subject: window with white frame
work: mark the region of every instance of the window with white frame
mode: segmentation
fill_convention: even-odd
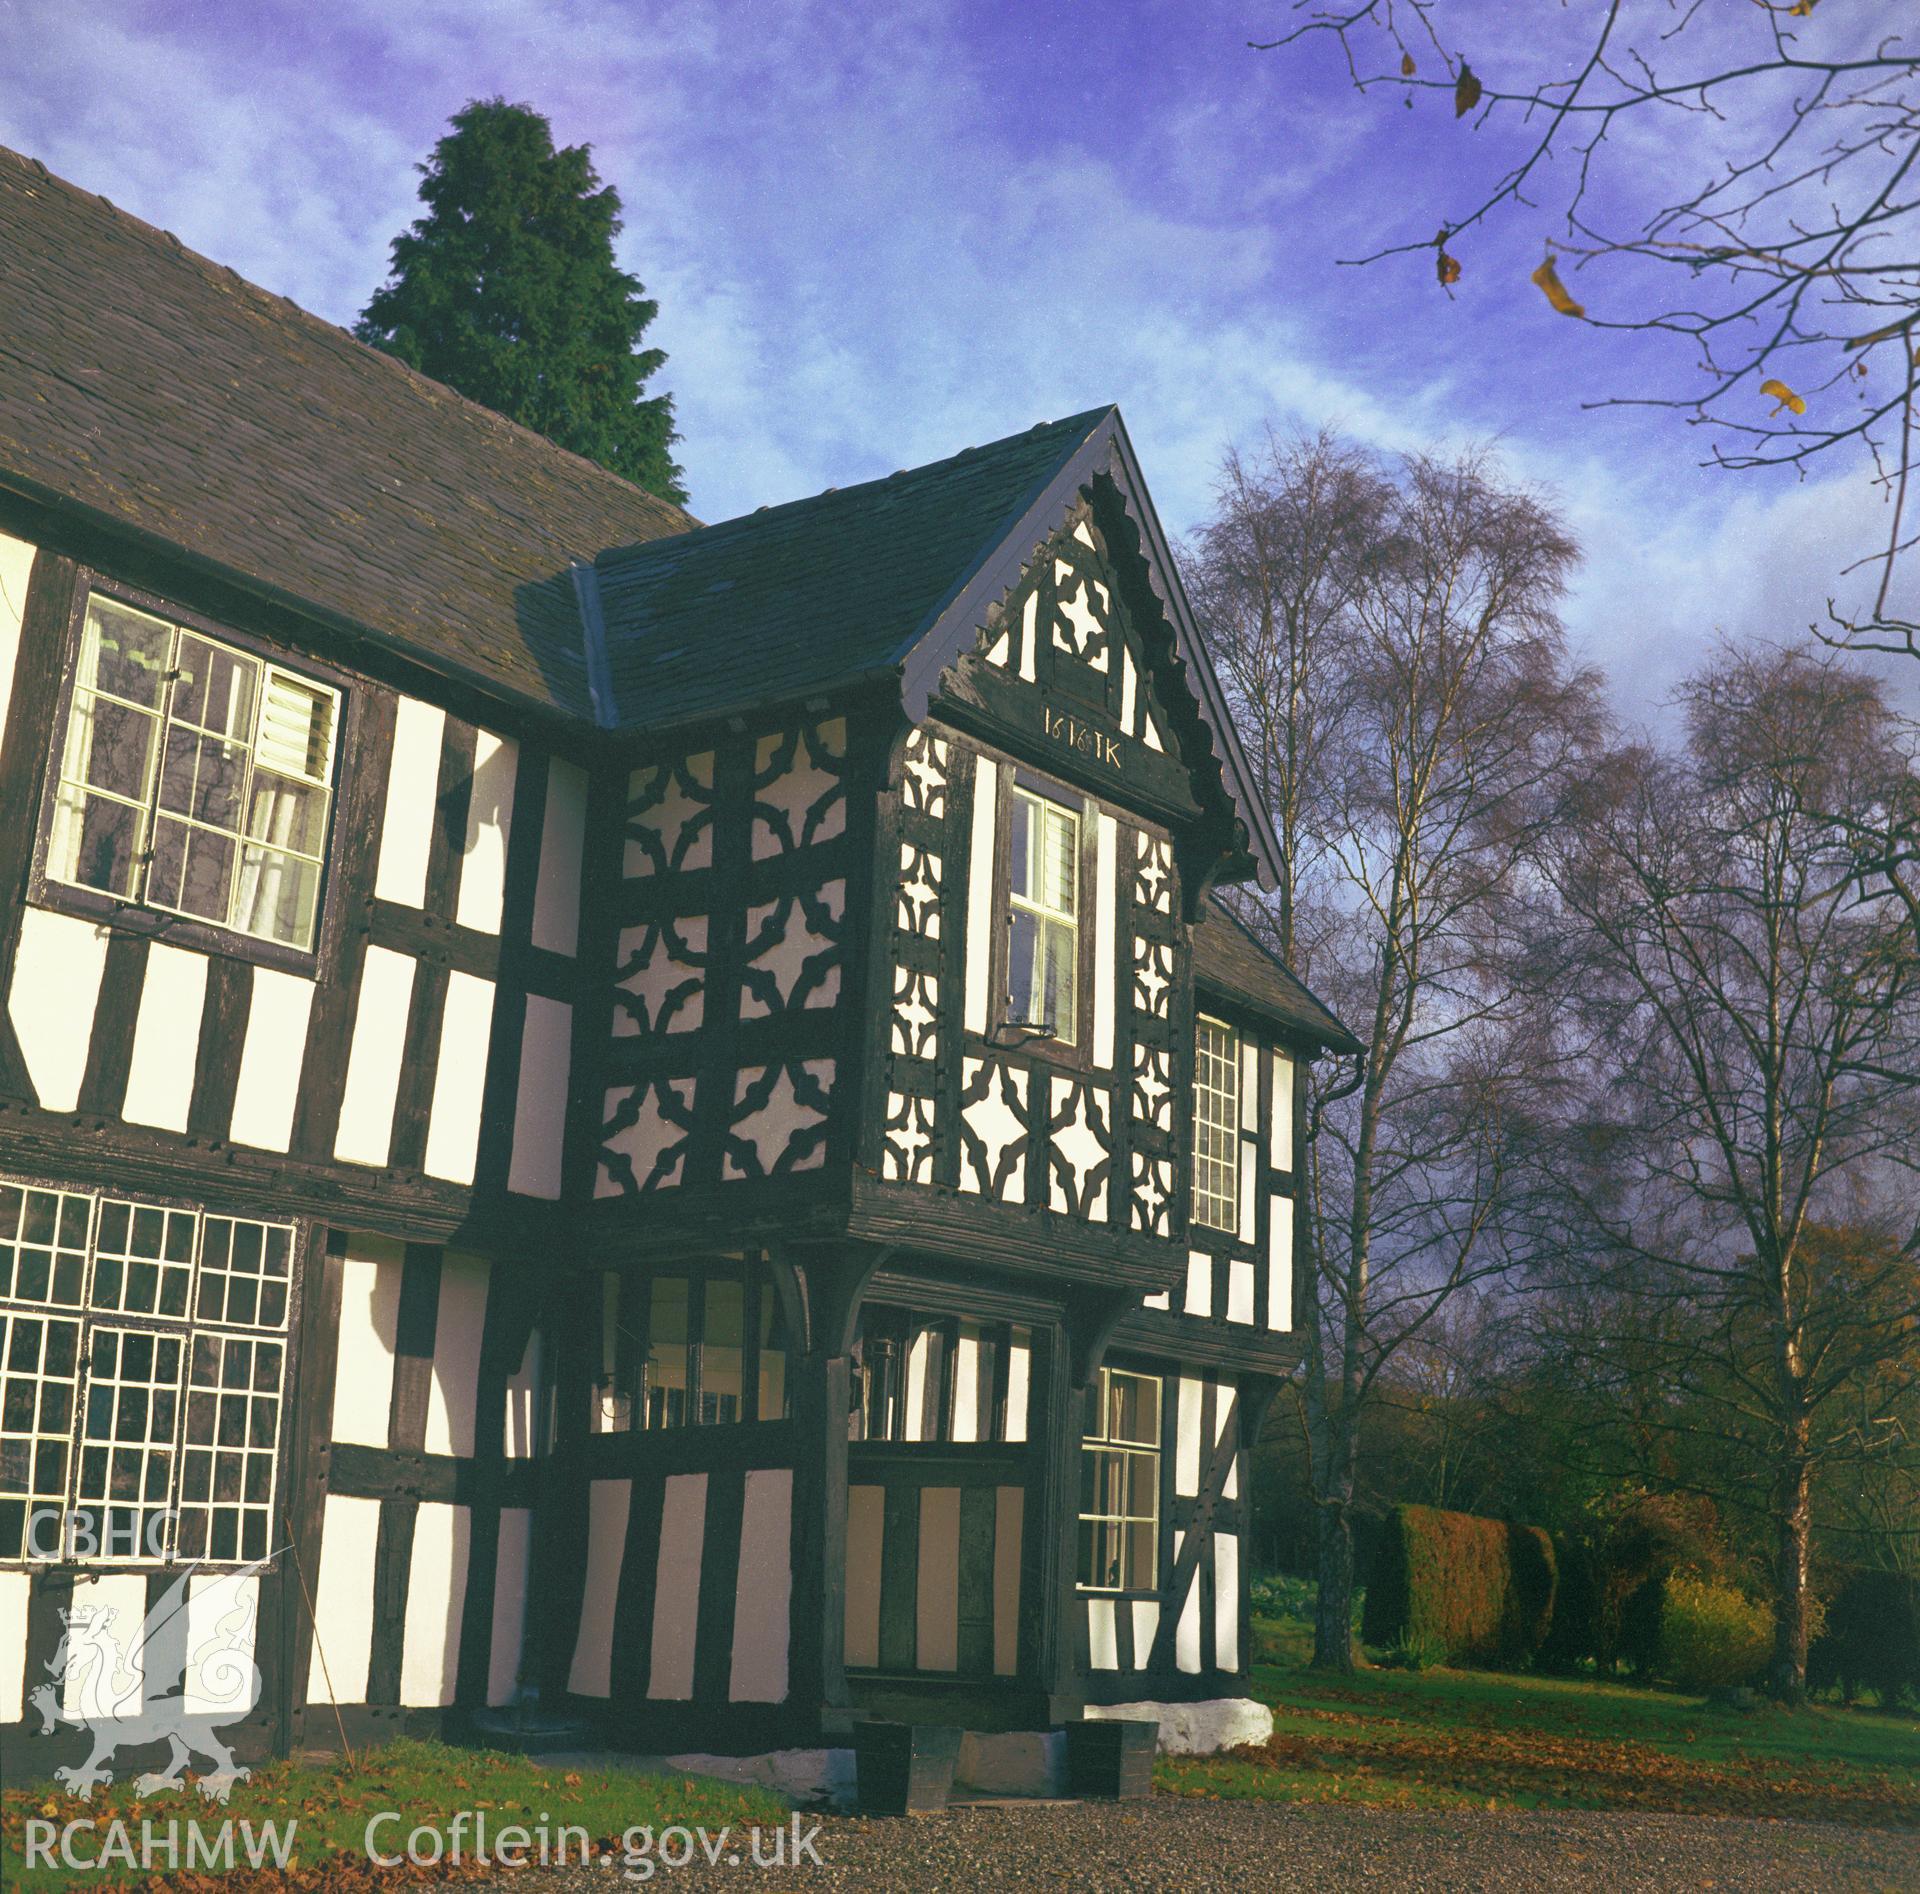
[[[0,1180],[0,1561],[62,1557],[132,1564],[195,1560],[237,1564],[270,1554],[293,1254],[293,1226]]]
[[[1202,1015],[1196,1022],[1192,1167],[1192,1216],[1196,1223],[1230,1231],[1238,1226],[1240,1141],[1239,1129],[1241,1056],[1238,1036],[1221,1022]]]
[[[190,628],[95,593],[88,602],[56,782],[47,860],[48,878],[302,950],[315,943],[341,704],[333,689]]]
[[[1086,1590],[1123,1592],[1153,1589],[1157,1584],[1160,1479],[1161,1381],[1156,1377],[1103,1367],[1091,1395],[1092,1413],[1083,1445],[1079,1533],[1079,1585]]]
[[[1045,1030],[1055,1039],[1070,1046],[1077,1038],[1078,913],[1080,826],[1076,813],[1030,792],[1016,789],[1011,798],[1009,853],[1009,898],[1008,1009],[1011,1022]]]

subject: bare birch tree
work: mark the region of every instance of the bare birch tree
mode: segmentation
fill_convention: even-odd
[[[1526,926],[1528,851],[1561,802],[1560,781],[1599,730],[1595,679],[1568,667],[1555,608],[1576,550],[1551,510],[1474,457],[1449,465],[1414,457],[1390,469],[1323,439],[1270,449],[1257,467],[1229,461],[1219,511],[1198,542],[1198,589],[1288,841],[1285,882],[1264,919],[1273,938],[1367,1044],[1352,1068],[1317,1074],[1302,1160],[1297,1259],[1316,1279],[1300,1393],[1318,1521],[1317,1667],[1352,1668],[1353,1525],[1363,1421],[1396,1354],[1422,1334],[1451,1297],[1507,1266],[1523,1166],[1517,1162],[1534,1027],[1505,967]]]
[[[1598,395],[1587,405],[1653,407],[1700,431],[1710,462],[1739,473],[1849,465],[1864,470],[1886,504],[1860,513],[1858,539],[1836,547],[1836,565],[1867,578],[1863,600],[1832,610],[1840,635],[1862,647],[1920,653],[1913,583],[1899,584],[1916,542],[1913,467],[1920,368],[1920,191],[1920,37],[1910,8],[1813,0],[1575,0],[1554,8],[1505,8],[1486,0],[1274,0],[1275,33],[1255,49],[1302,58],[1311,42],[1337,43],[1349,81],[1364,95],[1450,111],[1462,143],[1459,163],[1430,167],[1431,213],[1420,232],[1345,261],[1411,260],[1432,269],[1441,295],[1480,266],[1496,225],[1537,231],[1546,253],[1531,282],[1556,311],[1591,327],[1596,380],[1630,357],[1606,344],[1623,331],[1673,339],[1665,385]],[[1401,197],[1381,195],[1381,229],[1405,228]]]
[[[1564,910],[1565,930],[1541,951],[1536,976],[1588,1056],[1586,1102],[1547,1161],[1578,1212],[1566,1235],[1562,1283],[1628,1311],[1637,1347],[1658,1349],[1669,1414],[1711,1434],[1730,1465],[1757,1452],[1769,1529],[1776,1632],[1770,1687],[1788,1701],[1805,1691],[1814,1479],[1824,1460],[1870,1446],[1874,1417],[1849,1405],[1913,1348],[1920,1307],[1920,950],[1900,903],[1861,874],[1856,837],[1912,787],[1912,759],[1875,683],[1828,654],[1758,647],[1725,651],[1685,688],[1686,742],[1676,753],[1641,745],[1618,749],[1588,780],[1543,859]],[[1830,1225],[1868,1229],[1844,1241]]]

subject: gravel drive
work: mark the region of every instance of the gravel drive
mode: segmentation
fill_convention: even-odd
[[[1823,1894],[1838,1890],[1920,1890],[1920,1831],[1892,1832],[1826,1824],[1604,1812],[1442,1813],[1157,1798],[1146,1803],[998,1805],[956,1809],[943,1816],[893,1819],[824,1818],[815,1845],[825,1866],[797,1870],[695,1865],[655,1872],[652,1883],[676,1889],[790,1887],[888,1890],[1011,1889],[1079,1884],[1095,1894],[1111,1889],[1350,1889],[1515,1891],[1708,1889]],[[637,1884],[612,1861],[542,1876],[532,1886],[575,1894]],[[531,1893],[525,1876],[495,1883]]]

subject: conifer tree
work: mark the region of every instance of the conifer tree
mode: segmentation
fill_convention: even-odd
[[[556,150],[548,120],[527,106],[496,99],[469,102],[420,168],[426,214],[393,241],[391,279],[374,293],[355,328],[357,336],[476,401],[672,501],[685,502],[684,475],[669,451],[677,440],[671,395],[643,393],[666,359],[663,350],[639,346],[658,306],[614,260],[613,239],[621,228],[618,192],[601,182],[585,145]]]

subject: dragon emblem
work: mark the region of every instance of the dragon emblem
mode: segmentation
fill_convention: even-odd
[[[141,1775],[135,1784],[138,1797],[181,1786],[182,1771],[196,1754],[212,1764],[196,1783],[202,1796],[225,1804],[235,1783],[250,1776],[216,1732],[248,1714],[258,1700],[261,1679],[253,1657],[256,1588],[244,1583],[269,1561],[263,1560],[216,1575],[194,1595],[192,1621],[214,1628],[189,1650],[187,1633],[189,1588],[200,1564],[188,1565],[149,1611],[131,1640],[123,1641],[116,1607],[82,1606],[62,1613],[65,1630],[47,1667],[51,1680],[34,1688],[29,1698],[42,1717],[41,1735],[51,1734],[58,1722],[85,1728],[92,1737],[92,1751],[80,1766],[55,1768],[54,1776],[73,1794],[88,1800],[95,1785],[113,1781],[109,1764],[117,1750],[165,1742],[171,1750],[166,1769]]]

